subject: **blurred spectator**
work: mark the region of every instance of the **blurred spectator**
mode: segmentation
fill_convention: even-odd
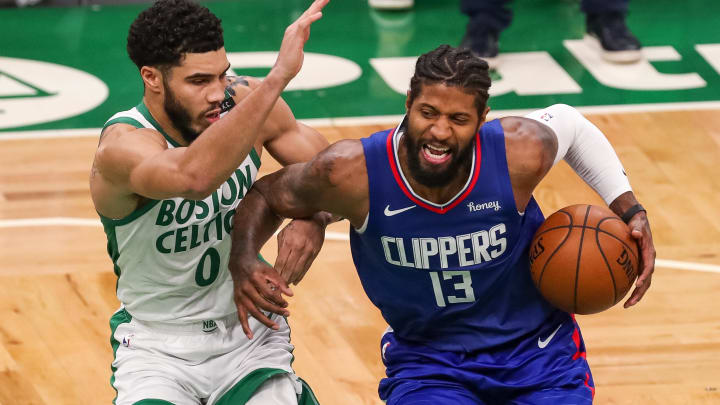
[[[592,43],[600,52],[603,58],[609,61],[619,63],[626,63],[635,62],[641,59],[641,44],[628,28],[625,21],[629,0],[582,0],[581,9],[586,17],[586,40]],[[512,12],[507,6],[510,0],[461,0],[461,11],[470,18],[461,46],[468,47],[485,59],[492,65],[498,64],[496,58],[499,50],[498,40],[501,31],[510,25],[512,18]]]

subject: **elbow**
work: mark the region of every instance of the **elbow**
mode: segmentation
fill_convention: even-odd
[[[192,200],[202,200],[210,196],[217,190],[220,185],[215,182],[210,176],[202,175],[191,175],[186,177],[183,197]]]

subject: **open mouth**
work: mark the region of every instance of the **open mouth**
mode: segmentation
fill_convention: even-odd
[[[451,157],[450,148],[446,147],[434,146],[427,144],[422,145],[422,153],[424,158],[429,162],[435,164],[441,164],[447,162]]]
[[[205,118],[211,123],[213,123],[220,119],[220,110],[218,109],[219,110],[214,110],[206,114],[205,113]]]

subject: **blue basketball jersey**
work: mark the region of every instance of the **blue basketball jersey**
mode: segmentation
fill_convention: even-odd
[[[529,271],[528,250],[532,237],[544,218],[535,200],[531,199],[524,213],[520,214],[516,208],[507,166],[504,135],[500,121],[494,120],[483,125],[475,140],[471,172],[465,186],[453,199],[442,205],[425,200],[413,192],[399,164],[397,150],[404,129],[402,125],[396,129],[380,132],[362,140],[369,181],[369,212],[366,224],[360,230],[350,229],[352,256],[364,289],[399,338],[425,344],[438,350],[473,351],[496,347],[534,331],[555,311],[541,296],[533,284]]]

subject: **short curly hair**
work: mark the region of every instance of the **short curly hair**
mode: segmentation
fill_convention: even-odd
[[[131,25],[127,40],[127,51],[130,58],[139,69],[143,66],[150,66],[167,69],[172,66],[179,66],[185,53],[202,53],[217,50],[224,46],[223,33],[221,25],[221,20],[205,7],[189,0],[159,0],[147,9],[141,12]]]
[[[420,56],[417,61],[415,72],[410,82],[409,105],[420,95],[423,84],[442,84],[459,88],[466,93],[475,95],[475,106],[480,117],[487,106],[491,82],[489,74],[489,67],[486,61],[476,55],[468,49],[454,48],[448,45],[442,45],[437,48]]]

